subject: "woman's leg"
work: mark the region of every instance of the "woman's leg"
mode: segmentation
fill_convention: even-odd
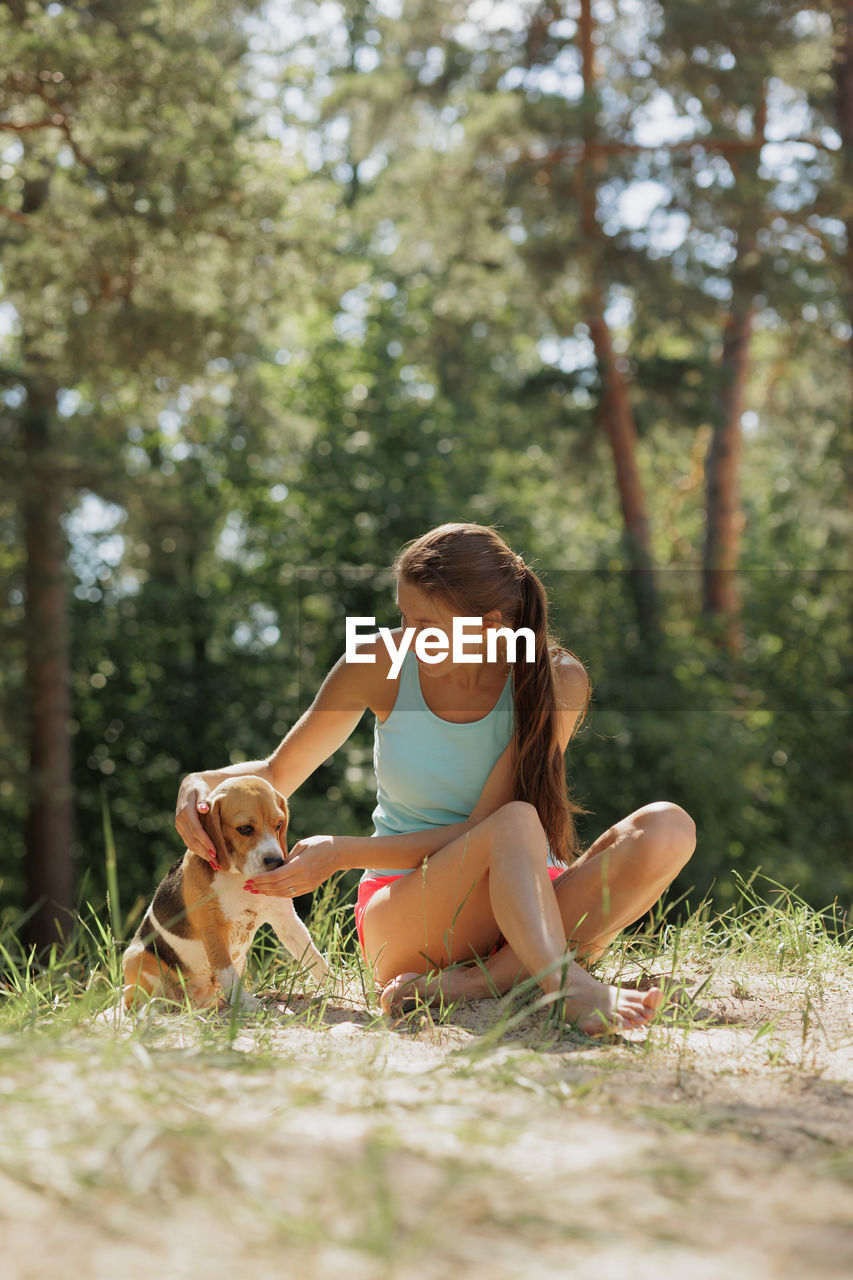
[[[558,960],[566,948],[561,917],[546,868],[547,844],[536,810],[524,802],[511,802],[430,857],[423,867],[383,888],[372,897],[363,918],[365,950],[381,983],[405,969],[437,969],[487,954],[502,933],[517,945],[526,965],[536,973]]]
[[[506,990],[524,973],[535,974],[544,992],[564,995],[568,1014],[589,1032],[641,1024],[651,1017],[661,998],[661,992],[623,992],[596,982],[575,963],[566,961],[566,932],[560,906],[546,869],[546,842],[539,818],[532,806],[513,801],[431,857],[424,867],[379,891],[371,900],[363,919],[366,954],[372,959],[378,982],[385,984],[382,1007],[390,1007],[411,987],[410,978],[486,954],[502,932],[508,944],[488,965],[488,977],[477,967],[442,975],[439,983],[423,979],[416,985],[423,995],[452,999]],[[481,980],[484,990],[457,991],[457,983],[467,977]]]
[[[582,961],[588,962],[601,956],[619,932],[648,911],[692,855],[696,839],[695,824],[683,809],[668,802],[658,802],[642,807],[604,832],[567,871],[553,883],[566,936]],[[448,976],[453,981],[443,984],[444,999],[483,998],[507,990],[527,973],[510,945],[506,945],[482,966],[472,966]]]
[[[588,961],[599,958],[623,929],[649,911],[692,855],[696,845],[696,827],[690,816],[677,805],[663,801],[644,806],[605,831],[554,884],[566,935],[578,949],[578,958]]]

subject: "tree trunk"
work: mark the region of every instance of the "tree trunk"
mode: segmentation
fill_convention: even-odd
[[[605,302],[599,281],[592,279],[586,293],[586,319],[594,346],[602,388],[600,416],[612,453],[623,521],[629,565],[629,581],[640,631],[647,643],[655,643],[658,630],[658,605],[646,504],[636,457],[637,433],[626,382],[613,348],[612,337],[605,316]],[[600,230],[597,217],[597,170],[603,159],[596,146],[595,110],[594,21],[591,0],[581,0],[578,30],[584,82],[584,145],[582,162],[578,168],[580,218],[587,251],[587,270],[592,274],[599,272],[602,255]]]
[[[845,266],[848,322],[853,326],[853,0],[847,0],[837,8],[835,40],[835,75],[838,130],[842,140],[841,161],[842,196],[841,203],[846,231]],[[847,429],[843,434],[840,443],[850,505],[853,510],[853,421],[848,420]],[[853,395],[853,331],[849,344],[850,355],[851,393]]]
[[[597,306],[592,300],[587,312],[590,335],[594,345],[603,391],[600,417],[611,448],[622,514],[629,564],[629,578],[640,630],[646,639],[653,639],[658,627],[658,609],[647,512],[636,456],[637,435],[625,380],[618,366],[610,331],[604,316],[603,301],[599,298]]]
[[[74,881],[71,855],[72,817],[71,753],[68,726],[70,711],[70,657],[65,538],[61,522],[66,502],[66,487],[51,436],[56,414],[56,388],[32,378],[28,385],[28,402],[22,423],[25,459],[24,500],[24,527],[27,556],[27,679],[29,706],[30,783],[26,855],[28,906],[36,908],[28,923],[28,941],[41,950],[68,936],[74,908]]]
[[[853,518],[853,0],[846,0],[836,8],[835,45],[835,75],[838,130],[842,140],[841,157],[841,176],[842,182],[841,203],[846,231],[845,266],[847,317],[852,330],[849,345],[849,400],[847,421],[839,430],[839,450],[846,486],[848,509]],[[850,611],[850,639],[841,674],[841,684],[848,694],[848,707],[853,707],[853,643],[853,600],[848,596]],[[846,763],[847,776],[853,776],[853,733],[849,733]]]
[[[738,229],[737,254],[732,273],[732,302],[725,328],[713,430],[706,463],[706,523],[703,562],[703,613],[715,624],[714,639],[732,655],[739,654],[742,643],[740,618],[741,602],[737,577],[744,516],[741,508],[739,476],[742,447],[741,422],[749,374],[755,295],[760,287],[749,261],[756,258],[757,226],[755,214],[765,203],[756,198],[754,210],[746,213]],[[758,180],[760,148],[729,159],[736,179],[753,184]],[[764,83],[756,106],[753,139],[757,144],[766,137],[767,109],[767,87]]]
[[[720,367],[722,383],[718,398],[716,418],[706,463],[706,525],[703,564],[703,606],[706,617],[719,620],[721,627],[720,640],[730,652],[737,653],[740,648],[740,596],[737,577],[743,516],[740,504],[739,472],[742,449],[741,420],[749,371],[749,358],[753,316],[752,307],[734,305],[728,319]]]

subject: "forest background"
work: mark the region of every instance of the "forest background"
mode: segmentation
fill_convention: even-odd
[[[343,645],[347,613],[396,623],[388,565],[402,542],[447,519],[494,523],[546,580],[557,634],[589,667],[595,701],[567,762],[586,840],[640,804],[666,797],[696,817],[698,852],[672,894],[729,906],[752,871],[847,912],[853,895],[853,790],[850,543],[853,518],[853,3],[606,0],[237,4],[224,0],[93,0],[85,5],[7,0],[0,4],[0,491],[3,639],[0,690],[2,922],[39,946],[52,942],[80,902],[104,903],[113,847],[126,928],[180,848],[172,817],[183,773],[267,754],[305,708]],[[294,797],[293,834],[370,831],[373,728],[365,721],[354,736]]]

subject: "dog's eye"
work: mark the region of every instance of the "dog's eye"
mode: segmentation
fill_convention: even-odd
[[[284,824],[283,819],[276,824],[275,829],[277,832],[281,830],[284,826]]]
[[[244,836],[251,836],[254,832],[254,827],[250,824],[245,824],[237,828],[238,833]]]

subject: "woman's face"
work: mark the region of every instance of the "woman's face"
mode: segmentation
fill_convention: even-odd
[[[452,671],[464,669],[470,672],[472,662],[454,663],[452,652],[454,617],[475,616],[471,614],[458,614],[440,597],[426,593],[400,577],[397,586],[397,605],[399,609],[403,628],[414,628],[410,646],[415,653],[421,671],[427,676],[434,677],[445,675]],[[426,662],[418,655],[415,647],[419,635],[428,630],[440,634],[449,653],[439,661]],[[465,628],[465,648],[467,653],[475,653],[479,647],[475,639],[478,630],[469,623]],[[500,626],[500,614],[496,610],[483,621],[495,626]],[[439,646],[433,645],[433,653]],[[440,638],[436,633],[435,640]]]

